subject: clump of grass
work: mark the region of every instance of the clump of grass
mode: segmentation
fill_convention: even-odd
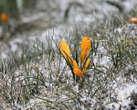
[[[32,60],[35,61],[39,61],[42,57],[44,53],[45,50],[44,50],[42,42],[36,41],[38,42],[33,42],[32,45],[24,45],[22,48],[22,53],[19,57],[18,54],[11,52],[8,59],[2,59],[1,62],[2,60],[0,67],[0,72],[1,70],[0,76],[0,80],[3,82],[0,87],[1,91],[0,90],[0,95],[3,100],[4,101],[5,101],[5,106],[9,107],[10,108],[15,107],[16,109],[17,105],[15,104],[19,103],[22,103],[23,100],[25,100],[25,104],[29,98],[30,93],[32,96],[33,94],[38,92],[37,89],[36,89],[39,83],[43,83],[41,79],[40,81],[38,76],[31,76],[29,71],[31,71],[27,68],[27,64],[28,66]],[[26,73],[17,74],[15,71],[16,71],[22,66],[26,67]],[[8,105],[6,105],[7,102]],[[34,79],[33,81],[31,80]]]
[[[131,103],[129,105],[131,110],[132,109],[136,109],[137,107],[137,93],[133,91],[130,96]]]

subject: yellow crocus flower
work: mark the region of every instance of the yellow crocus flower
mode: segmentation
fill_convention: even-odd
[[[91,48],[91,42],[89,37],[87,36],[83,38],[81,42],[81,52],[80,59],[81,65],[83,63],[86,57],[87,57],[89,52]]]
[[[59,48],[60,46],[60,50],[62,54],[68,63],[72,65],[73,63],[73,59],[71,55],[71,53],[69,47],[65,41],[61,41],[60,44]]]

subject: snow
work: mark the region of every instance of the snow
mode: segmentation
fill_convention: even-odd
[[[118,102],[117,103],[115,102],[112,103],[107,105],[106,106],[107,109],[111,109],[114,108],[114,110],[116,110],[120,108],[120,106],[122,110],[125,110],[125,108],[128,108],[130,103],[131,103],[130,97],[133,92],[137,93],[137,83],[130,83],[132,82],[128,83],[124,80],[127,80],[121,77],[118,77],[117,80],[119,82],[115,83],[114,87]]]
[[[131,102],[129,97],[133,91],[136,92],[137,92],[137,84],[132,84],[128,83],[130,84],[126,83],[124,86],[125,87],[121,87],[117,89],[116,90],[117,94],[118,92],[118,98],[120,102],[119,102],[122,106],[126,106],[127,105]]]
[[[33,21],[35,21],[43,17],[44,17],[44,13],[40,12],[42,13],[38,13],[34,15],[28,17],[26,16],[21,16],[22,22],[25,23],[29,23]]]

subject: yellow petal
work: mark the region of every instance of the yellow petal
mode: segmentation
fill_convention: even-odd
[[[91,42],[89,37],[87,36],[86,36],[82,39],[81,44],[81,48],[82,50],[85,49],[85,45],[91,45]]]
[[[130,17],[132,18],[128,19],[128,23],[129,22],[133,24],[137,24],[137,17],[133,16],[135,17]]]
[[[74,68],[73,72],[75,72],[73,73],[79,77],[83,77],[83,72],[78,68]]]
[[[71,53],[69,47],[65,41],[61,41],[60,44],[60,50],[62,54],[68,63],[72,65],[73,63],[73,57],[72,59]]]
[[[74,59],[73,62],[73,68],[79,68],[77,63]]]
[[[87,36],[83,38],[81,42],[81,52],[80,59],[81,65],[83,63],[89,52],[91,48],[91,42],[89,37]]]
[[[8,15],[7,14],[3,12],[1,15],[1,20],[4,22],[8,22]]]
[[[84,73],[87,69],[89,65],[91,60],[89,59],[88,59],[85,64],[82,71]]]

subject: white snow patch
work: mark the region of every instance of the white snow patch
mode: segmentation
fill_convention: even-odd
[[[29,109],[34,106],[35,106],[36,103],[42,102],[42,100],[40,99],[30,99],[29,103],[26,105],[27,106],[23,108],[26,109],[28,108]]]
[[[122,33],[122,29],[119,27],[115,29],[114,32]]]
[[[36,14],[28,17],[24,16],[21,16],[22,20],[22,22],[27,23],[37,20],[43,17],[44,17],[44,13],[38,13]]]
[[[17,38],[17,39],[10,41],[11,51],[15,52],[15,50],[16,52],[18,48],[18,44],[21,44],[23,42],[21,38]]]
[[[103,54],[105,54],[107,54],[107,50],[102,46],[100,45],[98,49],[99,53],[97,57],[96,55],[93,60],[94,60],[94,64],[97,64],[102,65],[106,67],[109,67],[111,63],[110,59],[111,58],[106,55]],[[105,56],[100,55],[102,54],[104,55]]]
[[[111,109],[115,110],[119,110],[120,106],[120,104],[116,103],[113,103],[109,104],[106,106],[107,110]]]
[[[130,4],[128,0],[124,2],[123,1],[123,5],[125,8],[124,12],[127,13],[128,12],[133,8],[134,8],[137,3],[137,0],[130,0]]]
[[[116,79],[117,81],[115,82],[118,82],[114,84],[113,87],[115,89],[115,93],[117,94],[115,94],[117,97],[118,102],[114,102],[106,105],[104,106],[108,109],[107,110],[111,109],[118,110],[121,106],[121,110],[125,110],[125,106],[126,108],[130,107],[128,106],[131,102],[130,97],[132,92],[133,92],[137,93],[137,83],[130,83],[132,82],[128,83],[126,80],[126,78],[124,78],[120,77]]]
[[[1,53],[1,58],[4,59],[5,59],[9,56],[4,52]]]
[[[116,89],[116,93],[118,93],[118,100],[119,100],[121,105],[124,106],[128,105],[130,102],[129,96],[130,96],[133,91],[137,92],[137,84],[125,84],[125,86],[124,87],[118,88]]]
[[[110,61],[109,57],[107,56],[103,56],[101,60],[100,58],[100,64],[103,65],[108,66],[108,64]]]

